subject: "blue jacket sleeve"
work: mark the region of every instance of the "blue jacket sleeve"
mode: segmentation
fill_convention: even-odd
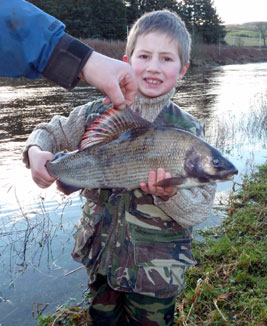
[[[38,78],[43,73],[49,59],[56,45],[64,34],[65,25],[53,17],[47,14],[28,2],[23,0],[0,0],[0,50],[0,77],[26,77],[32,79]]]

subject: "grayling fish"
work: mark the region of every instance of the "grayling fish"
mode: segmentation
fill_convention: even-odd
[[[53,176],[58,179],[59,187],[62,191],[68,194],[73,191],[70,186],[77,188],[86,188],[90,189],[97,188],[124,188],[129,190],[139,188],[139,183],[147,181],[149,171],[160,167],[171,173],[172,177],[158,182],[154,185],[161,186],[173,185],[182,188],[229,180],[233,175],[239,173],[234,165],[221,155],[219,151],[201,139],[188,132],[175,127],[155,125],[141,118],[129,109],[119,111],[112,108],[95,120],[85,133],[79,150],[69,153],[57,153],[46,165],[48,172]]]

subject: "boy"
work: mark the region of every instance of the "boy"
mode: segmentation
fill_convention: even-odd
[[[215,186],[211,185],[179,190],[171,186],[163,188],[154,186],[155,182],[170,177],[170,174],[159,167],[158,171],[149,171],[148,181],[140,184],[140,189],[126,192],[116,190],[98,189],[92,190],[84,189],[83,194],[87,199],[75,236],[75,245],[72,255],[74,259],[81,262],[86,266],[89,276],[88,282],[92,293],[92,303],[89,309],[89,313],[94,325],[172,325],[174,321],[175,297],[185,286],[185,273],[187,268],[195,264],[191,249],[191,226],[198,224],[208,216],[214,199]],[[124,60],[131,64],[137,81],[138,93],[132,109],[146,119],[153,122],[159,114],[163,123],[183,128],[201,137],[204,135],[203,125],[196,119],[182,110],[169,100],[174,93],[176,84],[185,74],[189,66],[190,46],[191,40],[183,22],[177,15],[169,11],[164,10],[146,14],[139,19],[132,28],[129,35]],[[38,125],[29,138],[24,153],[24,162],[31,167],[33,178],[40,187],[48,187],[54,180],[44,168],[45,161],[51,158],[53,153],[66,149],[70,151],[77,149],[85,129],[93,122],[95,118],[106,111],[108,107],[103,105],[101,101],[96,101],[74,109],[68,118],[56,116],[50,122]]]

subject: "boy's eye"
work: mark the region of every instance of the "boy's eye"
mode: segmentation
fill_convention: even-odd
[[[173,60],[169,57],[163,57],[163,60],[169,62],[167,61],[171,61]]]
[[[149,56],[144,54],[139,56],[141,59],[147,59],[148,57]]]

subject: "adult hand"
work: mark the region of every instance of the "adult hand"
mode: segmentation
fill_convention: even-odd
[[[113,103],[115,107],[122,110],[129,106],[133,104],[136,93],[136,83],[134,75],[131,66],[127,63],[102,55],[94,51],[88,60],[83,68],[82,72],[79,76],[79,78],[94,86],[106,95],[106,97],[103,102],[106,104]]]
[[[140,188],[145,192],[159,197],[163,199],[163,200],[167,200],[171,197],[177,194],[177,189],[173,186],[163,187],[155,186],[155,183],[164,179],[171,178],[171,174],[169,172],[165,172],[165,170],[161,168],[158,168],[157,171],[151,171],[149,172],[148,181],[147,183],[140,183]]]
[[[32,176],[32,177],[35,183],[41,188],[46,188],[50,186],[56,179],[49,174],[45,166],[46,162],[51,159],[53,156],[52,152],[42,151],[39,147],[35,146],[31,146],[28,151],[28,154]]]

